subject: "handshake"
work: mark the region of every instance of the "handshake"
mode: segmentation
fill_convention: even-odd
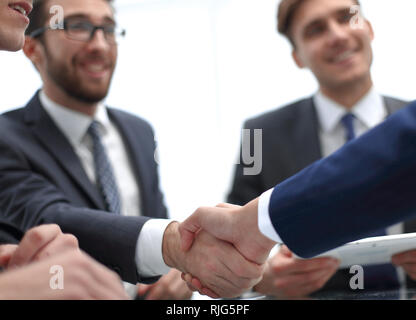
[[[257,225],[257,199],[242,207],[226,204],[222,204],[212,208],[200,208],[183,223],[173,222],[166,228],[163,239],[162,252],[166,264],[181,271],[182,277],[190,289],[213,298],[238,296],[258,283],[262,278],[269,253],[275,243],[261,234]],[[28,231],[18,245],[0,245],[0,266],[9,270],[0,276],[0,299],[128,299],[118,276],[80,250],[77,239],[71,235],[62,233],[58,225],[42,225]],[[51,290],[50,284],[51,278],[50,267],[59,265],[65,270],[65,290]]]
[[[191,290],[196,291],[213,298],[225,297],[229,298],[238,296],[261,281],[267,259],[271,250],[276,243],[263,235],[259,230],[257,220],[258,198],[244,206],[238,206],[227,204],[221,204],[216,207],[202,207],[182,223],[171,223],[166,230],[163,242],[163,256],[167,265],[182,271],[182,278]]]

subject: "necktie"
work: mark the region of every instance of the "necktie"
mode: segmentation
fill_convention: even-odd
[[[341,122],[343,125],[345,129],[346,135],[346,142],[347,142],[355,138],[354,123],[354,115],[350,113],[347,113],[342,117]]]
[[[379,265],[363,266],[364,272],[364,289],[373,290],[385,290],[397,288],[399,287],[399,283],[396,268],[391,264],[381,264]],[[356,137],[354,129],[354,121],[355,117],[352,113],[347,113],[342,117],[341,122],[345,128],[346,136],[346,143],[352,140]],[[368,237],[385,236],[387,230],[383,229],[368,235]]]
[[[106,202],[108,211],[119,214],[121,213],[121,202],[116,182],[114,176],[113,169],[110,162],[105,149],[102,143],[99,130],[99,122],[93,121],[88,129],[88,133],[92,139],[93,143],[93,152],[95,169],[97,184]]]

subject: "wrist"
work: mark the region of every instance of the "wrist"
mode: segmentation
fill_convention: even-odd
[[[166,229],[163,236],[162,249],[162,253],[165,264],[170,267],[182,270],[180,262],[182,260],[180,259],[183,254],[180,247],[180,237],[178,228],[179,223],[175,221],[170,223]]]
[[[276,242],[272,240],[263,234],[260,229],[258,225],[258,205],[259,201],[257,197],[256,199],[250,202],[244,206],[244,214],[248,215],[247,220],[250,226],[254,226],[255,230],[254,234],[252,236],[252,241],[255,241],[260,252],[264,252],[261,259],[263,262],[267,259],[269,254],[272,249],[276,244]]]

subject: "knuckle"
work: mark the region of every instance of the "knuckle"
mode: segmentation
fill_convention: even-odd
[[[58,233],[62,233],[62,231],[60,227],[58,227],[60,226],[56,224],[52,224],[48,226],[54,231],[54,232],[60,234]]]
[[[79,243],[77,238],[73,235],[71,234],[64,234],[60,236],[63,238],[64,243],[72,247],[78,248],[79,247]]]
[[[28,240],[29,241],[34,244],[36,245],[42,242],[43,242],[44,237],[42,233],[39,229],[32,229],[28,231],[26,235]]]
[[[275,280],[274,284],[275,288],[279,290],[286,291],[287,283],[287,282],[281,279],[276,279],[278,280]]]

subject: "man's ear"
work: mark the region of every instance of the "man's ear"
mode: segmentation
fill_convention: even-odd
[[[374,40],[375,36],[374,30],[370,22],[370,20],[369,22],[366,18],[365,20],[365,24],[366,24],[369,31],[370,36],[371,40]]]
[[[296,50],[297,49],[293,49],[292,52],[292,57],[298,67],[302,69],[303,68],[305,68],[305,66],[298,54]]]
[[[25,41],[25,43],[23,47],[23,51],[27,58],[32,62],[34,66],[38,69],[38,64],[42,62],[42,55],[40,51],[41,50],[41,46],[38,40],[28,36],[26,36]]]

